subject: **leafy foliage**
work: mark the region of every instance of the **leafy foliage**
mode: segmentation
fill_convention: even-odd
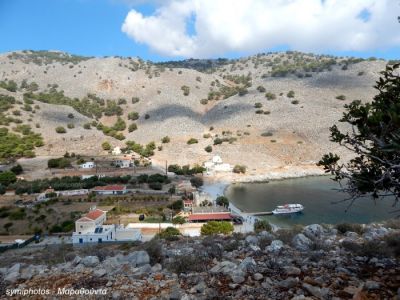
[[[339,121],[351,125],[354,130],[344,133],[335,125],[330,128],[331,133],[330,139],[354,153],[355,157],[347,163],[340,163],[340,157],[336,154],[330,153],[323,156],[318,165],[323,166],[326,172],[334,175],[334,180],[343,184],[342,190],[350,195],[350,205],[359,197],[370,195],[374,198],[393,196],[397,199],[400,195],[400,76],[398,72],[400,64],[387,66],[385,71],[381,72],[382,76],[377,82],[375,87],[378,91],[372,102],[364,104],[358,100],[344,106],[346,111]]]
[[[33,133],[31,130],[22,129],[22,136],[14,133],[10,133],[7,128],[0,128],[0,160],[20,158],[21,157],[35,157],[34,151],[35,147],[40,147],[44,145],[43,140],[40,134]]]
[[[229,234],[233,232],[233,226],[230,222],[224,221],[209,221],[201,227],[201,235],[206,235],[225,234]]]

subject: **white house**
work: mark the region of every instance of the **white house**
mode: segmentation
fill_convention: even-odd
[[[203,165],[206,170],[206,173],[209,174],[213,172],[232,172],[233,168],[230,164],[226,163],[223,163],[222,159],[219,155],[215,155],[211,160],[204,163]]]
[[[105,186],[98,186],[92,189],[92,191],[99,195],[119,195],[126,194],[127,192],[126,186],[122,185],[109,185]]]
[[[96,165],[93,161],[89,161],[79,165],[79,168],[86,169],[91,169],[96,167]]]
[[[127,228],[122,225],[117,225],[113,224],[109,225],[102,224],[106,221],[106,212],[98,209],[94,209],[81,218],[75,222],[75,231],[72,235],[72,240],[74,244],[93,243],[99,243],[115,241],[133,241],[142,239],[141,231],[137,229],[131,228]]]
[[[112,150],[112,154],[115,155],[120,155],[122,152],[120,148],[121,147],[116,146],[118,147],[116,147]]]
[[[127,158],[122,158],[124,159],[119,159],[115,161],[115,165],[116,167],[125,168],[133,167],[134,166],[134,162],[131,159]]]

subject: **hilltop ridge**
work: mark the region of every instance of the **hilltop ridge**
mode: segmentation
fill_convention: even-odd
[[[270,53],[232,60],[188,60],[177,62],[154,63],[135,58],[109,57],[102,58],[71,55],[61,52],[35,51],[20,51],[0,54],[0,94],[15,97],[16,103],[2,113],[2,118],[17,118],[44,137],[44,146],[35,149],[36,155],[61,155],[68,150],[76,153],[98,155],[106,153],[101,146],[102,142],[109,141],[112,145],[124,147],[127,139],[143,144],[153,141],[159,148],[153,157],[154,161],[184,164],[201,163],[217,153],[228,163],[246,165],[250,175],[258,175],[266,172],[292,166],[313,166],[321,155],[334,149],[334,145],[329,142],[329,127],[337,122],[343,111],[343,105],[355,100],[370,101],[374,94],[373,85],[388,62],[374,58],[360,59],[307,54],[298,52]],[[13,122],[2,122],[3,126],[13,131]],[[54,129],[61,125],[67,133],[58,134]],[[15,82],[16,88],[7,89],[7,82]],[[162,143],[161,139],[167,135],[170,139],[170,143]],[[188,144],[190,138],[196,139],[198,143]],[[119,121],[121,126],[114,127],[120,117],[123,122]],[[207,146],[211,146],[211,152],[204,151]],[[348,157],[346,153],[342,152],[344,158]]]

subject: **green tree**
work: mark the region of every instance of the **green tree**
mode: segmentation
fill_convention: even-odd
[[[254,224],[254,231],[257,232],[266,231],[270,232],[272,229],[272,228],[268,221],[264,220],[257,220]]]
[[[103,150],[107,151],[111,150],[111,144],[107,141],[106,141],[102,143],[102,146]]]
[[[358,198],[370,195],[374,198],[382,198],[393,195],[397,200],[400,195],[400,76],[398,72],[400,65],[387,66],[375,86],[378,92],[371,103],[363,103],[358,100],[344,106],[346,110],[339,122],[350,124],[353,130],[342,133],[336,125],[331,127],[330,140],[353,152],[354,156],[349,162],[342,162],[337,154],[330,153],[323,156],[318,165],[323,166],[326,172],[332,174],[335,181],[342,183],[342,191],[348,193],[350,197],[342,201],[350,200],[349,206]]]
[[[198,143],[198,140],[194,138],[190,138],[187,142],[188,145],[194,144]]]
[[[59,126],[55,128],[55,131],[60,134],[62,134],[66,133],[66,129],[64,127],[60,126]]]
[[[180,231],[177,229],[173,227],[168,227],[166,228],[160,232],[157,236],[164,239],[172,239],[178,237],[180,235]]]
[[[209,146],[206,146],[204,150],[209,153],[213,151],[211,150],[213,150],[211,145],[207,145]]]
[[[5,223],[4,226],[3,226],[7,233],[8,231],[9,233],[9,229],[13,226],[13,223],[11,222],[7,222],[9,223]]]
[[[190,179],[191,185],[197,188],[198,188],[204,184],[204,182],[203,178],[199,177],[194,177]]]
[[[162,138],[161,142],[164,143],[169,143],[170,142],[170,138],[167,136],[166,136]]]
[[[16,175],[12,172],[10,171],[0,172],[0,184],[6,186],[7,186],[12,183],[16,182]]]
[[[14,166],[9,170],[12,172],[17,175],[21,175],[19,174],[23,173],[23,169],[21,165],[19,164],[18,164]]]
[[[201,235],[207,235],[224,234],[228,234],[232,233],[234,229],[232,224],[230,222],[224,221],[209,221],[201,227]]]
[[[295,96],[295,92],[292,90],[288,92],[287,95],[288,98],[294,98]]]
[[[218,206],[222,206],[227,207],[229,206],[229,201],[227,197],[223,196],[218,196],[216,199],[216,203]]]
[[[179,224],[184,224],[186,222],[185,218],[182,217],[182,216],[178,216],[174,218],[173,218],[172,222],[174,225]]]

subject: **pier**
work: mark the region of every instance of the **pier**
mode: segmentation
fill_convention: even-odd
[[[273,215],[272,211],[266,211],[264,212],[257,212],[245,213],[253,216],[258,216],[269,215]]]

